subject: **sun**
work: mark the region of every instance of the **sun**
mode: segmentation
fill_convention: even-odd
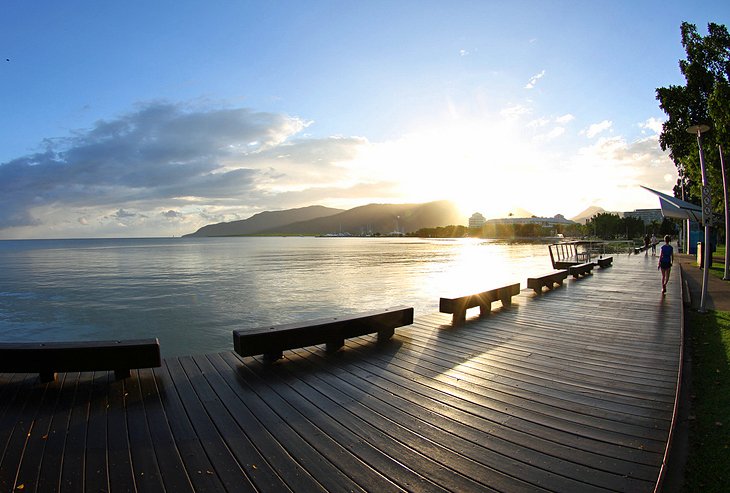
[[[529,208],[529,201],[539,197],[545,201],[544,187],[546,179],[545,170],[540,167],[540,157],[520,131],[508,125],[497,125],[482,121],[469,121],[414,130],[394,140],[372,144],[358,158],[353,167],[361,171],[360,179],[393,184],[393,194],[399,196],[402,201],[418,203],[436,200],[452,201],[466,220],[477,211],[487,217],[502,217],[515,208]]]

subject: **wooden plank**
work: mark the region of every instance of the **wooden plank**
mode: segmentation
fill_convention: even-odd
[[[28,440],[34,424],[34,419],[45,392],[45,386],[39,385],[30,387],[20,387],[12,397],[12,402],[15,406],[10,408],[0,420],[0,472],[0,491],[13,491],[16,487],[17,475]]]
[[[212,423],[217,429],[220,437],[232,453],[240,466],[257,489],[269,491],[285,491],[289,489],[282,479],[245,434],[243,434],[233,418],[208,384],[204,376],[191,357],[182,357],[180,361],[187,374],[193,388],[202,403]]]
[[[234,370],[237,384],[243,387],[244,394],[255,393],[268,407],[270,411],[264,410],[264,415],[273,412],[283,421],[310,447],[316,451],[314,457],[322,457],[338,471],[331,478],[334,482],[333,486],[342,485],[343,489],[351,481],[355,483],[352,492],[361,489],[367,491],[393,491],[398,489],[396,485],[377,472],[350,451],[340,442],[320,428],[303,414],[303,409],[282,396],[277,390],[278,386],[271,387],[271,379],[259,375],[250,369],[251,362],[244,363],[240,358],[232,353],[221,353],[219,356],[228,367]],[[319,480],[327,487],[328,476]],[[282,430],[281,425],[271,428],[278,432]],[[231,375],[228,370],[225,375]],[[327,467],[326,463],[320,467]],[[319,474],[312,474],[319,478]],[[343,477],[341,484],[340,476]]]
[[[37,491],[59,491],[61,487],[61,473],[63,465],[62,461],[69,421],[73,407],[76,388],[79,377],[79,373],[68,373],[60,377],[58,382],[48,385],[60,385],[59,399],[53,412],[51,423],[46,439],[40,471],[36,488]]]
[[[127,491],[132,492],[136,491],[135,477],[131,457],[131,447],[129,439],[128,424],[126,412],[126,400],[128,393],[125,380],[109,381],[108,389],[107,430],[107,453],[109,481],[113,491]]]
[[[289,365],[278,365],[272,372],[289,372],[289,376],[298,378],[287,378],[285,382],[315,405],[318,411],[331,417],[338,425],[379,450],[385,451],[404,465],[433,483],[452,491],[489,491],[488,487],[478,480],[493,473],[473,461],[449,454],[442,445],[425,439],[417,433],[395,425],[394,421],[389,421],[391,434],[384,433],[382,427],[383,417],[360,407],[356,401],[344,395],[336,388],[319,381],[314,374],[307,372],[298,372]],[[452,463],[445,465],[443,459],[447,455]],[[357,410],[364,412],[359,414]]]
[[[135,485],[138,491],[147,492],[164,491],[164,486],[160,469],[157,460],[149,427],[147,422],[139,380],[139,372],[133,371],[130,378],[125,380],[125,407],[127,418],[127,424],[132,467],[134,474]]]
[[[42,403],[38,410],[23,456],[15,483],[16,490],[35,491],[38,481],[42,462],[52,420],[60,397],[61,386],[60,382],[54,382],[45,386],[45,391]],[[38,377],[33,375],[34,380]]]
[[[203,404],[194,390],[193,385],[179,359],[167,359],[166,364],[186,413],[194,430],[210,461],[212,468],[210,472],[218,478],[223,485],[226,491],[256,492],[256,489],[247,475],[226,444]]]
[[[347,358],[347,364],[334,366],[317,359],[315,354],[306,361],[320,371],[316,375],[346,392],[348,396],[399,423],[418,430],[426,438],[452,448],[454,453],[460,452],[492,469],[492,473],[483,479],[491,487],[507,491],[514,491],[526,488],[530,490],[539,487],[561,491],[576,489],[587,492],[591,487],[568,478],[572,475],[594,476],[596,482],[603,485],[608,484],[623,491],[633,490],[637,482],[618,475],[594,470],[573,462],[575,450],[563,447],[562,451],[571,461],[570,465],[547,454],[533,453],[528,462],[524,462],[524,448],[495,435],[495,424],[491,424],[486,432],[482,422],[477,426],[469,425],[469,416],[458,416],[453,408],[442,414],[437,411],[438,403],[402,392],[401,388],[388,385],[382,388],[372,384],[372,372],[363,371],[353,372],[351,363],[358,357]],[[605,465],[606,457],[602,455],[595,460],[597,464]],[[527,485],[515,478],[526,478],[532,484]],[[655,473],[654,468],[647,468],[647,474]],[[404,395],[417,398],[407,400]],[[535,437],[529,437],[531,443]]]
[[[91,393],[91,375],[87,373],[80,373],[76,384],[73,405],[71,409],[63,452],[61,475],[60,490],[64,492],[84,492],[84,478],[85,456],[84,451],[86,443],[88,418],[88,404]]]
[[[159,397],[167,419],[167,423],[174,438],[176,446],[185,465],[186,475],[196,492],[201,493],[223,491],[224,487],[215,470],[199,437],[192,425],[168,370],[165,361],[160,369],[153,370]]]
[[[258,470],[268,466],[273,474],[275,474],[293,490],[298,488],[308,491],[326,491],[297,461],[291,460],[293,450],[286,450],[293,445],[288,442],[285,447],[275,439],[271,432],[263,425],[261,421],[230,388],[219,374],[217,370],[205,356],[199,356],[193,358],[220,402],[224,405],[236,425],[226,429],[231,441],[236,437],[246,437],[252,446],[257,450],[260,455],[253,463]],[[257,400],[255,396],[248,395],[246,401],[249,402]]]
[[[178,492],[195,491],[189,477],[173,435],[159,394],[155,375],[151,369],[143,369],[138,371],[139,388],[152,446],[154,450],[155,458],[165,490],[177,493]]]
[[[107,409],[108,405],[107,388],[109,381],[109,371],[95,372],[91,387],[91,392],[89,406],[86,447],[84,451],[85,457],[85,490],[90,491],[111,491],[108,473],[107,454]]]
[[[318,428],[333,440],[341,444],[344,448],[358,459],[351,464],[356,467],[363,463],[394,484],[400,489],[417,492],[442,492],[447,490],[415,472],[410,467],[392,456],[392,451],[380,449],[369,441],[358,438],[351,428],[343,424],[328,413],[322,411],[318,404],[327,404],[326,400],[318,403],[310,399],[307,392],[299,393],[297,379],[286,379],[286,373],[282,374],[278,370],[278,364],[265,368],[257,367],[262,374],[262,378],[272,383],[272,389],[293,406]],[[342,470],[351,478],[356,472],[346,468]],[[247,362],[247,368],[251,367]]]

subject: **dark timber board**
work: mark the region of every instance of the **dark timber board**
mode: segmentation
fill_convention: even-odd
[[[343,351],[327,355],[321,345],[289,351],[275,364],[229,352],[168,359],[161,368],[133,371],[130,378],[117,382],[112,372],[67,373],[47,384],[38,383],[37,375],[0,373],[0,491],[236,491],[653,491],[659,475],[672,421],[682,335],[681,300],[678,271],[673,272],[667,296],[661,297],[659,276],[652,261],[642,256],[615,257],[614,266],[583,279],[567,279],[563,286],[538,295],[525,288],[510,306],[481,317],[471,309],[465,325],[454,329],[449,315],[436,313],[417,316],[414,325],[397,330],[391,342],[378,346],[373,335],[348,340]]]

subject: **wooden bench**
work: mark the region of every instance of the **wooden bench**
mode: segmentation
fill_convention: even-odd
[[[250,356],[263,354],[266,361],[274,361],[281,358],[284,350],[326,343],[326,352],[335,352],[343,346],[345,339],[373,333],[378,333],[378,342],[384,342],[391,338],[394,333],[395,328],[412,324],[414,311],[413,307],[395,307],[388,309],[357,314],[344,317],[337,317],[257,328],[249,330],[233,330],[233,340],[235,352],[242,356]]]
[[[597,263],[600,268],[603,268],[610,267],[612,264],[613,257],[604,257],[596,260]]]
[[[568,268],[568,273],[574,277],[574,278],[578,278],[582,275],[587,275],[592,274],[592,270],[594,266],[593,262],[589,262],[583,264],[575,265]]]
[[[563,269],[568,269],[568,268],[579,264],[579,262],[575,261],[555,261],[554,264],[554,268],[562,270]]]
[[[554,284],[558,284],[558,286],[562,286],[563,282],[568,276],[568,270],[557,270],[538,277],[532,277],[527,279],[527,287],[534,290],[537,293],[542,293],[542,288],[546,287],[549,289],[553,289]]]
[[[38,373],[42,382],[54,381],[57,372],[73,372],[113,370],[117,379],[128,378],[132,368],[149,368],[161,366],[160,348],[158,338],[137,340],[44,342],[8,342],[0,343],[0,372],[17,373]]]
[[[498,300],[501,301],[503,306],[507,306],[511,305],[511,297],[520,293],[520,284],[517,283],[474,294],[451,298],[440,297],[439,308],[440,312],[453,314],[451,323],[455,326],[465,323],[467,309],[476,307],[480,307],[480,314],[485,315],[491,311],[491,303]]]

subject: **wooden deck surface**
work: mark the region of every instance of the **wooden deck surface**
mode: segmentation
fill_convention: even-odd
[[[672,419],[680,358],[682,316],[678,268],[674,270],[667,295],[662,297],[655,261],[642,255],[614,257],[614,266],[582,279],[568,279],[564,286],[539,296],[525,289],[513,299],[512,307],[481,318],[469,311],[466,326],[451,328],[449,314],[416,315],[415,325],[397,330],[392,341],[376,346],[373,335],[350,340],[342,352],[328,356],[318,347],[285,352],[285,358],[272,366],[231,352],[165,360],[160,369],[133,371],[131,378],[116,382],[110,372],[62,374],[56,383],[39,384],[36,375],[0,374],[0,492],[63,491],[111,492],[374,491],[534,492],[653,491],[660,473]]]

